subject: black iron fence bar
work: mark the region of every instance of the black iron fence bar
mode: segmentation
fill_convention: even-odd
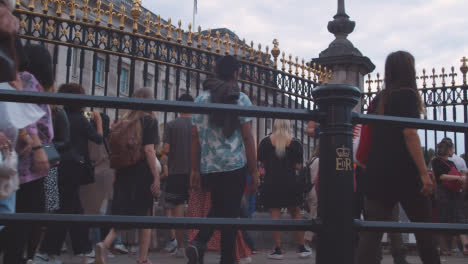
[[[407,233],[411,233],[424,231],[428,232],[443,233],[464,234],[468,234],[468,224],[460,224],[438,223],[429,223],[409,222],[405,223],[399,222],[369,221],[362,221],[355,219],[354,224],[355,228],[360,231],[381,232]]]
[[[59,105],[68,105],[72,104],[93,107],[128,109],[132,109],[150,111],[178,112],[201,113],[208,114],[214,111],[229,112],[235,112],[242,116],[265,117],[298,120],[313,120],[317,121],[320,114],[316,111],[311,111],[304,109],[294,109],[263,107],[259,106],[245,107],[235,105],[221,104],[202,104],[173,101],[115,97],[52,93],[44,93],[9,90],[0,90],[0,100],[5,101],[25,103],[52,104]]]
[[[353,112],[353,123],[368,124],[384,124],[390,126],[397,126],[401,127],[414,128],[436,130],[444,131],[463,132],[468,132],[468,124],[459,122],[451,122],[410,118],[376,115],[364,114]]]
[[[0,214],[0,225],[12,225],[37,224],[43,225],[64,224],[69,226],[78,224],[95,227],[100,227],[104,226],[120,228],[144,228],[167,229],[198,229],[202,227],[212,227],[216,229],[225,228],[230,228],[246,230],[257,230],[268,231],[272,230],[287,231],[312,231],[319,232],[322,226],[320,219],[308,220],[299,220],[285,219],[281,220],[263,219],[201,218],[195,218],[189,217],[181,218],[175,217],[135,216],[113,216],[91,215],[52,214],[14,213],[16,214]]]

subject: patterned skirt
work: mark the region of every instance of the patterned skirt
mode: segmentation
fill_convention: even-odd
[[[59,189],[58,186],[58,168],[59,167],[55,166],[51,168],[50,169],[48,175],[45,177],[44,182],[45,204],[45,211],[51,213],[56,211],[60,209]]]

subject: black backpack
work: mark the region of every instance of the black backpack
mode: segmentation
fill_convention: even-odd
[[[297,186],[301,189],[301,192],[307,193],[311,191],[314,185],[315,184],[311,182],[311,172],[310,165],[315,161],[316,157],[315,157],[308,161],[305,166],[298,171],[296,177],[296,182]]]

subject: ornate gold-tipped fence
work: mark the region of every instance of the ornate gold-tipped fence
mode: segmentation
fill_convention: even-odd
[[[464,56],[461,60],[461,65],[458,73],[454,66],[447,68],[443,67],[438,70],[435,67],[430,70],[423,69],[421,74],[417,78],[418,90],[426,107],[425,119],[446,121],[461,122],[468,123],[468,84],[467,86],[468,59]],[[455,141],[459,154],[464,153],[468,150],[468,139],[463,133],[449,133],[442,131],[429,131],[425,130],[423,140],[425,144],[426,148],[432,148],[444,137],[450,137]],[[367,112],[371,102],[379,91],[383,88],[383,79],[378,72],[375,78],[368,74],[365,84],[365,90],[362,96],[362,111]],[[464,149],[459,148],[464,145]]]
[[[171,17],[166,20],[144,8],[139,0],[104,1],[74,0],[44,0],[40,1],[28,0],[17,0],[15,13],[20,21],[20,36],[27,41],[45,43],[51,51],[57,76],[57,84],[68,82],[79,82],[94,95],[117,96],[130,96],[137,87],[152,86],[157,99],[172,100],[186,92],[197,96],[202,89],[202,81],[213,72],[217,59],[225,54],[230,54],[237,57],[241,64],[239,79],[241,90],[249,95],[255,105],[313,109],[311,92],[316,85],[328,83],[331,79],[331,71],[319,65],[305,63],[306,60],[281,51],[278,40],[273,40],[271,50],[268,45],[250,43],[226,29],[208,29],[203,31],[200,26],[196,29],[189,23],[185,29],[180,19],[174,27]],[[272,120],[258,118],[256,126],[258,140],[271,131]],[[302,140],[307,145],[312,142],[304,133],[305,124],[299,121],[294,124],[296,137]],[[169,119],[164,113],[164,123]]]

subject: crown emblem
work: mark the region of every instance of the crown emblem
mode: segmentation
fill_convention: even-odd
[[[350,149],[343,146],[344,147],[338,148],[336,149],[336,153],[338,157],[343,158],[349,158],[350,156]]]

